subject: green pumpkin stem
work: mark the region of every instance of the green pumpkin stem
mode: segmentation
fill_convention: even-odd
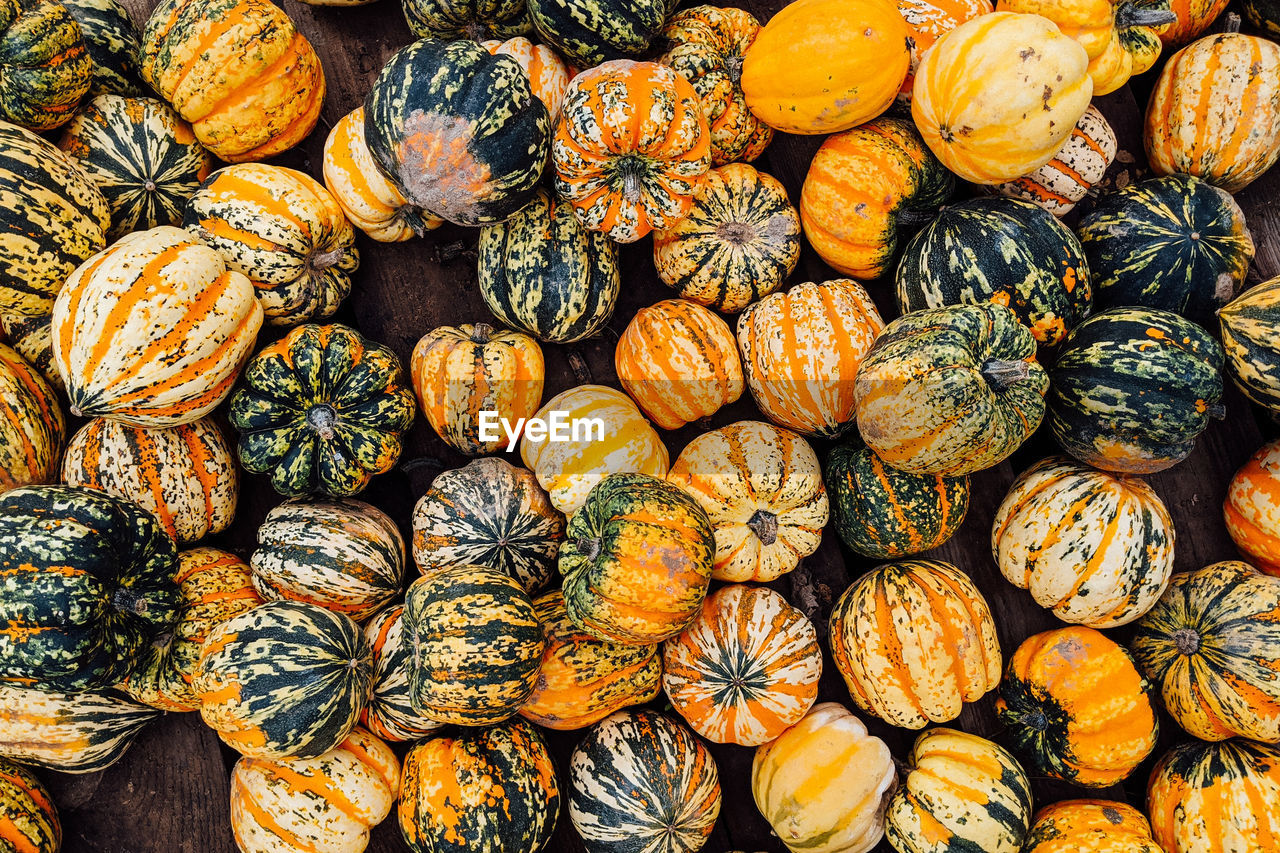
[[[999,391],[1004,390],[1030,377],[1030,364],[1025,360],[990,359],[982,364],[980,372],[994,390]]]
[[[474,324],[470,339],[473,343],[480,344],[486,344],[491,340],[494,330],[491,325],[482,322]]]
[[[600,555],[602,548],[602,544],[600,538],[580,538],[575,541],[575,546],[580,553],[589,561],[594,561]]]
[[[307,426],[325,440],[332,440],[335,434],[335,427],[338,420],[336,410],[330,405],[326,403],[320,403],[309,409],[306,415]]]
[[[777,540],[778,528],[777,516],[773,513],[766,510],[757,510],[746,523],[763,545],[769,546],[774,544]]]
[[[1160,9],[1148,7],[1142,7],[1132,2],[1121,3],[1115,14],[1115,27],[1120,30],[1125,30],[1137,27],[1158,27],[1173,23],[1177,20],[1177,14],[1168,9]]]

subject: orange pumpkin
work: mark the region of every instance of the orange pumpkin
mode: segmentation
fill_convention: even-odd
[[[1170,7],[1177,19],[1174,23],[1167,26],[1160,34],[1161,41],[1167,46],[1181,46],[1196,38],[1210,26],[1226,8],[1231,0],[1171,0]]]
[[[1164,853],[1152,837],[1150,824],[1140,811],[1123,803],[1106,800],[1081,800],[1059,801],[1037,812],[1022,853]]]
[[[574,73],[554,49],[547,45],[533,43],[523,36],[517,36],[504,41],[495,39],[481,41],[480,45],[492,54],[509,56],[517,62],[528,77],[532,94],[542,101],[553,121],[559,115],[565,92]]]
[[[1239,550],[1256,567],[1272,575],[1280,576],[1280,439],[1264,445],[1237,471],[1230,482],[1223,507],[1224,518],[1228,532]]]
[[[896,0],[898,10],[907,24],[909,32],[910,69],[896,97],[898,104],[909,107],[911,103],[915,72],[923,55],[937,40],[960,24],[993,11],[992,0]]]

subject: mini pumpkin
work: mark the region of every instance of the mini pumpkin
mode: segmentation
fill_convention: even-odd
[[[94,773],[111,766],[123,756],[141,730],[161,716],[161,711],[136,702],[118,688],[72,692],[51,692],[0,684],[0,756],[70,774]]]
[[[78,23],[61,3],[48,0],[6,0],[0,12],[0,52],[4,54],[5,75],[0,84],[0,119],[37,131],[49,130],[67,122],[89,89],[92,77],[92,63]]]
[[[383,740],[399,742],[419,740],[441,728],[443,724],[427,718],[413,708],[409,683],[409,674],[412,661],[411,639],[405,636],[403,617],[404,604],[394,604],[371,617],[363,629],[373,654],[373,684],[369,699],[361,714],[361,724]]]
[[[495,39],[480,41],[481,46],[494,55],[506,55],[516,60],[529,80],[533,95],[542,101],[553,121],[559,115],[565,91],[574,73],[551,47],[541,44],[534,44],[521,34],[503,41]]]
[[[1150,823],[1140,811],[1126,804],[1109,800],[1067,800],[1051,804],[1038,811],[1024,848],[1024,853],[1147,853],[1165,853],[1152,836]]]
[[[1108,121],[1096,107],[1089,106],[1064,144],[1049,161],[1030,173],[993,187],[999,194],[1031,202],[1059,217],[1065,216],[1097,186],[1117,156],[1117,139]]]
[[[21,850],[30,853],[58,853],[62,843],[62,829],[57,810],[48,792],[31,771],[6,759],[0,759],[0,820],[5,828],[0,838],[15,851]]]
[[[910,68],[896,96],[897,105],[910,108],[916,70],[924,53],[939,39],[960,24],[993,11],[992,0],[897,0],[896,5],[908,27],[908,45],[910,52]]]
[[[66,431],[65,418],[56,392],[33,367],[9,346],[0,343],[0,494],[16,487],[50,482],[56,479]]]
[[[1280,347],[1277,332],[1280,327],[1280,315],[1275,310],[1280,301],[1280,278],[1275,278],[1251,288],[1218,311],[1220,335],[1230,373],[1237,387],[1253,402],[1273,412],[1280,411]],[[15,348],[22,349],[21,344],[15,340]]]
[[[1223,507],[1224,520],[1228,532],[1236,546],[1248,561],[1266,573],[1280,577],[1280,497],[1280,442],[1268,442],[1257,451],[1234,474],[1229,484]]]

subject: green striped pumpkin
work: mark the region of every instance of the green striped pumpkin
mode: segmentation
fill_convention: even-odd
[[[1273,412],[1280,412],[1280,276],[1249,289],[1218,311],[1222,344],[1232,379],[1249,400]]]
[[[1091,211],[1081,219],[1077,229],[1092,274],[1097,307],[1138,306],[1171,311],[1203,325],[1211,324],[1215,311],[1229,301],[1241,287],[1255,251],[1242,211],[1229,193],[1194,177],[1176,175],[1137,182],[1100,197]]]
[[[1062,347],[1053,370],[1048,401],[1050,429],[1061,446],[1079,460],[1098,468],[1123,473],[1151,473],[1169,468],[1189,455],[1211,417],[1221,417],[1223,351],[1219,344],[1199,326],[1167,311],[1141,308],[1114,308],[1091,317],[1071,334]]]
[[[476,41],[491,39],[504,40],[529,33],[533,27],[526,10],[525,0],[402,0],[403,13],[410,29],[418,38],[457,39],[470,39]]]
[[[66,432],[65,418],[57,394],[30,364],[10,347],[0,343],[0,494],[12,488],[55,481]]]
[[[92,78],[92,63],[78,23],[61,3],[50,0],[1,0],[0,5],[0,119],[37,131],[49,130],[66,122],[89,90]]]
[[[48,792],[33,773],[20,765],[0,758],[0,847],[10,853],[57,853],[61,849],[62,831],[57,811]]]
[[[528,205],[505,222],[482,229],[479,242],[478,280],[484,301],[498,321],[550,343],[567,343],[590,337],[601,331],[613,314],[621,286],[616,244],[600,231],[588,231],[578,219],[572,206],[558,202],[546,189],[539,189]]]
[[[374,663],[372,692],[361,718],[361,724],[382,739],[392,741],[415,741],[440,728],[442,724],[425,718],[413,709],[410,699],[409,674],[411,659],[411,649],[404,639],[403,616],[404,605],[398,604],[386,608],[373,616],[364,627],[364,634],[372,649]]]
[[[66,773],[88,773],[102,770],[117,762],[145,726],[160,717],[163,712],[135,701],[117,688],[66,693],[41,691],[0,684],[0,756]]]
[[[663,27],[668,13],[677,0],[528,0],[528,10],[534,26],[544,41],[552,45],[572,64],[582,68],[589,68],[611,59],[641,56],[647,52],[651,42]]]
[[[1040,344],[1055,345],[1091,311],[1090,270],[1076,236],[1053,215],[1031,202],[1001,197],[974,198],[948,206],[907,244],[896,272],[897,302],[902,313],[962,303],[996,302],[1014,310],[1020,320],[1031,329]]]
[[[251,757],[317,757],[338,745],[353,729],[368,698],[372,682],[372,652],[358,626],[349,617],[305,602],[268,602],[224,621],[207,638],[192,679],[202,718],[228,745]]]
[[[0,329],[8,339],[10,346],[45,379],[48,384],[57,391],[65,391],[65,382],[56,367],[53,357],[51,327],[51,314],[29,316],[13,313],[0,313]]]
[[[115,0],[60,0],[78,24],[92,65],[92,80],[87,98],[109,93],[133,98],[143,96],[147,91],[141,81],[137,60],[140,50],[140,35],[126,9]]]

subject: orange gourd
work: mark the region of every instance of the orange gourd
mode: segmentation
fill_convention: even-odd
[[[1273,441],[1260,448],[1235,474],[1229,484],[1223,507],[1224,518],[1227,530],[1237,547],[1250,563],[1269,574],[1280,576],[1280,441]]]

